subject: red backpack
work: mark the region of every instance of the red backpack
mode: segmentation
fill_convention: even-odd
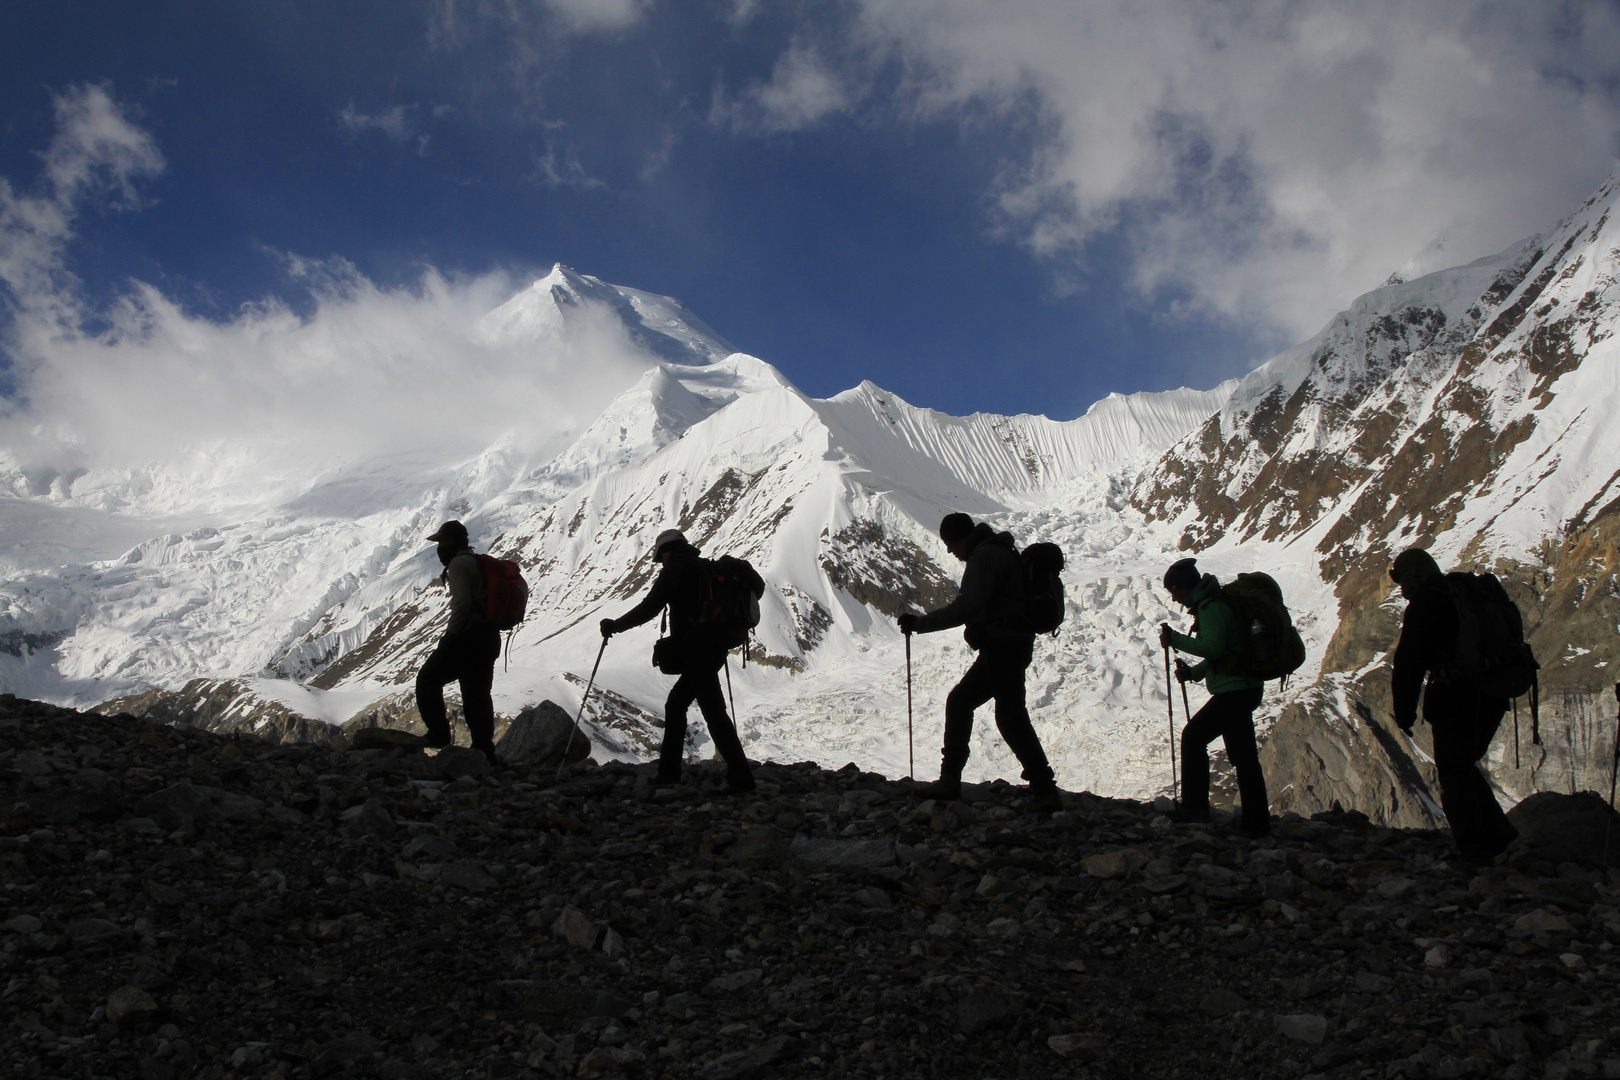
[[[499,630],[505,631],[513,629],[524,619],[530,590],[516,562],[497,558],[484,554],[475,554],[483,573],[486,590],[485,618]]]

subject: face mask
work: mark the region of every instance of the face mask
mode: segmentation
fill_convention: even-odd
[[[453,547],[449,544],[445,542],[439,542],[436,549],[438,557],[442,565],[447,566],[453,557],[460,549],[460,547]]]

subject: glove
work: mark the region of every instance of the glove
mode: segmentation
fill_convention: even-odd
[[[1161,623],[1159,638],[1161,648],[1169,648],[1172,644],[1172,640],[1171,636],[1173,632],[1170,626],[1166,623]]]
[[[1184,660],[1178,657],[1175,662],[1175,667],[1174,671],[1176,679],[1182,683],[1189,681],[1198,681],[1193,678],[1191,666]]]
[[[1408,718],[1396,718],[1397,725],[1406,735],[1411,736],[1415,723],[1416,717]]]
[[[915,632],[915,626],[918,618],[915,614],[909,613],[905,613],[898,617],[897,622],[899,628],[904,634],[909,635]]]
[[[601,634],[604,639],[609,638],[616,632],[616,620],[609,618],[605,618],[600,621],[600,630]]]

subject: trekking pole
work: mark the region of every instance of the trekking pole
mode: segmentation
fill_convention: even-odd
[[[1176,734],[1173,710],[1173,692],[1171,671],[1170,648],[1164,645],[1164,655],[1167,689],[1167,708],[1169,721],[1170,751],[1172,766],[1172,784],[1173,804],[1179,806],[1179,796],[1176,754]],[[1182,692],[1185,696],[1185,686]]]
[[[729,670],[729,654],[723,663],[725,669],[726,677],[727,692],[731,710],[731,717],[734,728],[737,726],[738,721]]]
[[[1609,865],[1609,841],[1616,795],[1616,781],[1620,774],[1620,713],[1617,713],[1616,733],[1611,765],[1611,785],[1609,799],[1611,814],[1606,816],[1604,850],[1604,858],[1606,869]],[[1620,682],[1615,687],[1617,705],[1620,705]]]
[[[1520,739],[1519,716],[1517,706],[1517,698],[1515,697],[1512,701],[1514,728],[1515,756],[1515,770],[1519,770],[1521,766],[1520,759]]]
[[[591,691],[608,638],[604,636],[587,685],[586,691],[582,697],[577,715],[556,774],[556,778],[560,779],[567,763],[573,740],[574,733],[579,727],[585,705]]]
[[[911,654],[911,634],[907,631],[904,635],[905,643],[908,735],[908,772],[910,783],[909,805],[915,808],[915,776],[913,730],[912,681]],[[1620,693],[1620,685],[1617,685],[1617,693]]]

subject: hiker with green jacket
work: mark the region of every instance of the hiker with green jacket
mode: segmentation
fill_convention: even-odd
[[[1210,818],[1208,745],[1218,736],[1223,739],[1228,758],[1236,771],[1242,809],[1241,832],[1255,837],[1270,833],[1269,808],[1264,776],[1259,762],[1253,715],[1262,698],[1263,680],[1230,673],[1226,661],[1242,654],[1247,635],[1230,605],[1223,599],[1219,582],[1212,574],[1200,574],[1192,557],[1176,561],[1164,575],[1164,585],[1174,600],[1195,614],[1192,636],[1177,633],[1167,624],[1161,624],[1160,644],[1204,659],[1194,666],[1177,657],[1175,674],[1180,682],[1204,681],[1212,697],[1188,722],[1181,735],[1182,805],[1171,817],[1178,822],[1207,822]]]

